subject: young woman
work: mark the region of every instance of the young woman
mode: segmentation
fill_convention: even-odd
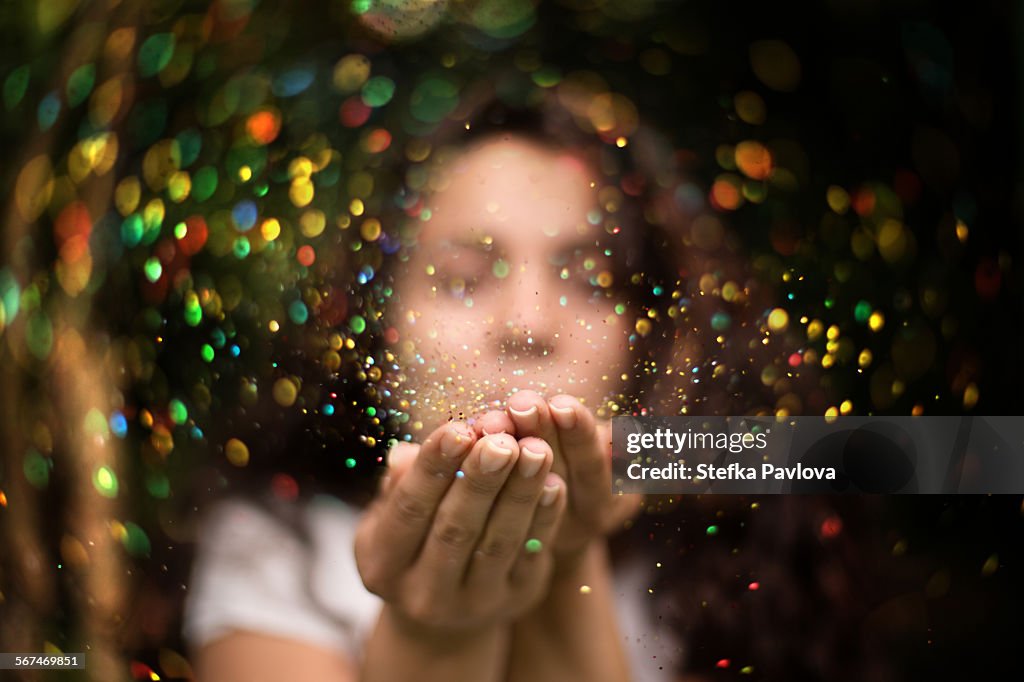
[[[384,317],[394,329],[392,348],[402,370],[402,408],[424,436],[394,446],[377,498],[364,512],[330,498],[315,498],[296,513],[310,540],[304,543],[256,505],[238,499],[220,504],[208,519],[195,570],[186,623],[202,680],[316,679],[335,680],[670,679],[681,653],[678,641],[656,624],[644,569],[627,561],[613,577],[606,539],[639,511],[639,498],[611,495],[610,428],[605,417],[643,402],[660,370],[676,359],[697,364],[700,350],[692,340],[675,342],[674,328],[650,303],[652,284],[687,269],[684,256],[665,274],[670,246],[638,199],[647,180],[626,165],[627,153],[606,141],[573,142],[571,111],[558,108],[520,120],[502,106],[493,106],[469,120],[461,119],[462,139],[433,140],[431,161],[418,169],[419,212],[399,230],[405,244],[392,274],[395,296]]]

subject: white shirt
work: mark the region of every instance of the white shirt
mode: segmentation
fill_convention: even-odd
[[[352,660],[359,661],[365,641],[375,624],[381,605],[380,599],[365,589],[356,569],[353,546],[360,510],[330,496],[317,496],[305,507],[301,518],[311,539],[308,546],[281,520],[251,502],[235,499],[220,502],[204,521],[185,611],[184,636],[195,650],[234,630],[261,632],[345,652]],[[635,682],[662,682],[671,678],[681,656],[681,647],[672,633],[655,624],[649,612],[654,599],[648,592],[649,568],[644,561],[633,560],[613,577],[619,624],[629,654]]]

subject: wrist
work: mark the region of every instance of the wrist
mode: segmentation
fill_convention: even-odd
[[[498,634],[502,626],[498,624],[476,624],[472,626],[451,626],[426,623],[413,618],[394,606],[386,603],[381,614],[381,619],[393,631],[404,639],[439,650],[457,648],[471,645],[476,642]]]
[[[555,566],[552,578],[552,584],[583,580],[596,570],[600,570],[608,565],[607,544],[605,538],[601,537],[591,540],[578,549],[554,554]]]

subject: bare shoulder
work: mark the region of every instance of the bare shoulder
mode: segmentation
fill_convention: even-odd
[[[202,647],[195,656],[197,682],[275,682],[286,679],[297,679],[313,682],[354,682],[359,678],[356,664],[342,651],[333,651],[296,640],[253,632],[235,630]]]

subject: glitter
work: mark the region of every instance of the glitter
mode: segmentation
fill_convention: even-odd
[[[736,166],[744,175],[755,180],[764,180],[770,176],[772,169],[772,158],[770,153],[764,145],[756,141],[745,141],[738,144],[735,149],[734,156]]]
[[[592,588],[588,585],[581,585],[579,589],[580,594],[586,595],[591,594],[592,590]]]
[[[395,83],[390,79],[383,76],[376,76],[366,81],[361,90],[361,96],[362,100],[367,106],[374,107],[380,107],[385,105],[392,99],[395,89]]]
[[[185,296],[184,319],[189,326],[195,327],[201,322],[202,316],[202,310],[198,300],[198,296],[193,292],[189,291]]]
[[[742,197],[740,193],[740,189],[741,181],[734,175],[726,173],[720,176],[713,182],[709,198],[713,206],[722,210],[734,210],[738,208],[742,202]]]
[[[26,93],[30,79],[30,68],[27,63],[13,70],[6,78],[3,85],[3,98],[6,109],[10,111],[20,103]]]
[[[37,118],[39,125],[41,131],[46,131],[55,123],[60,111],[60,98],[57,92],[55,91],[48,94],[41,100],[37,110]]]
[[[247,232],[254,226],[258,216],[258,211],[255,203],[250,200],[242,200],[236,204],[232,211],[232,219],[237,229],[242,232]]]
[[[281,123],[280,116],[275,110],[269,109],[264,109],[250,115],[246,122],[246,131],[251,140],[259,145],[264,145],[269,144],[275,140],[279,134]]]
[[[354,458],[349,457],[345,460],[345,464],[346,468],[352,469],[356,466],[357,462]]]
[[[366,322],[364,318],[359,315],[354,315],[349,322],[349,326],[352,331],[357,334],[361,334],[366,328]]]
[[[88,96],[92,90],[95,84],[96,70],[94,64],[90,63],[76,68],[71,74],[68,79],[65,90],[69,108],[74,108],[83,102]]]
[[[251,246],[249,240],[244,236],[239,236],[233,243],[232,250],[235,256],[239,259],[243,259],[250,254]]]
[[[48,484],[52,460],[44,457],[33,449],[30,449],[25,456],[22,466],[23,473],[27,481],[35,488],[41,490],[46,488]]]
[[[260,230],[261,235],[265,241],[270,242],[274,241],[281,233],[281,229],[280,222],[275,218],[269,218],[262,222]]]
[[[955,229],[955,233],[958,240],[962,243],[966,243],[969,235],[969,230],[967,225],[963,221],[958,219],[956,223]]]
[[[307,267],[312,266],[316,259],[316,255],[314,249],[308,245],[304,245],[297,250],[296,259],[302,266]]]
[[[869,327],[873,332],[877,332],[884,328],[885,318],[883,313],[876,310],[869,316],[868,323]]]
[[[313,184],[308,177],[298,177],[294,179],[289,188],[289,198],[295,207],[305,207],[314,199],[315,191]]]
[[[719,529],[717,525],[711,525],[706,528],[706,534],[710,536],[717,535]]]
[[[533,554],[538,553],[542,550],[542,542],[538,539],[532,538],[527,540],[524,546],[527,553]]]
[[[362,146],[368,153],[375,154],[380,153],[389,148],[392,140],[391,134],[386,129],[375,129],[366,135],[362,141]]]
[[[126,532],[122,536],[122,543],[128,553],[133,556],[145,556],[149,554],[151,549],[150,541],[143,529],[133,522],[127,521],[123,524]]]
[[[217,170],[209,165],[201,168],[194,174],[192,182],[192,198],[199,202],[203,202],[210,198],[216,190],[218,185]]]
[[[118,490],[118,480],[113,470],[106,466],[100,466],[94,471],[93,478],[93,484],[99,494],[104,497],[109,498],[113,498],[117,496]]]
[[[360,228],[360,234],[365,241],[373,242],[380,238],[382,231],[381,222],[375,218],[369,218],[363,222]]]
[[[972,382],[965,389],[963,397],[963,405],[964,409],[973,409],[976,405],[978,401],[980,393],[977,385]]]
[[[308,309],[302,301],[296,300],[289,304],[288,310],[289,318],[296,324],[303,324],[307,321],[309,314]]]
[[[172,399],[169,404],[169,416],[174,423],[179,425],[185,422],[188,416],[188,412],[186,406],[178,399]]]
[[[728,313],[719,311],[713,314],[711,318],[711,327],[716,331],[726,331],[731,325],[731,318]]]
[[[769,329],[774,332],[779,332],[783,331],[787,328],[789,321],[789,317],[787,311],[781,308],[775,308],[769,313],[768,320]]]
[[[208,363],[213,361],[215,355],[213,347],[208,344],[203,344],[200,353],[203,360]]]
[[[755,591],[759,590],[760,586],[759,582],[753,581],[755,582],[750,582],[748,585],[748,590],[751,591]]]
[[[499,279],[503,279],[508,276],[510,269],[509,263],[502,259],[498,259],[492,266],[492,274]]]
[[[298,386],[295,380],[289,377],[282,377],[275,382],[272,392],[274,400],[280,405],[284,407],[289,407],[295,403],[298,393]]]
[[[138,57],[139,72],[142,77],[149,77],[155,75],[164,69],[171,60],[175,47],[175,36],[170,33],[160,33],[151,36],[144,41],[139,48]]]
[[[458,480],[464,478],[465,474],[463,470],[460,469],[456,471],[455,476]]]
[[[127,421],[124,415],[120,412],[114,412],[109,419],[109,426],[114,435],[120,438],[124,438],[127,433]]]
[[[459,98],[458,86],[445,76],[437,74],[427,74],[416,86],[410,96],[410,112],[415,119],[424,123],[439,123],[458,106]]]
[[[145,262],[143,268],[146,278],[151,282],[156,282],[160,277],[162,273],[162,267],[160,261],[154,257],[150,257]]]
[[[731,664],[730,659],[719,659],[716,663],[716,667],[722,669],[728,668]]]

